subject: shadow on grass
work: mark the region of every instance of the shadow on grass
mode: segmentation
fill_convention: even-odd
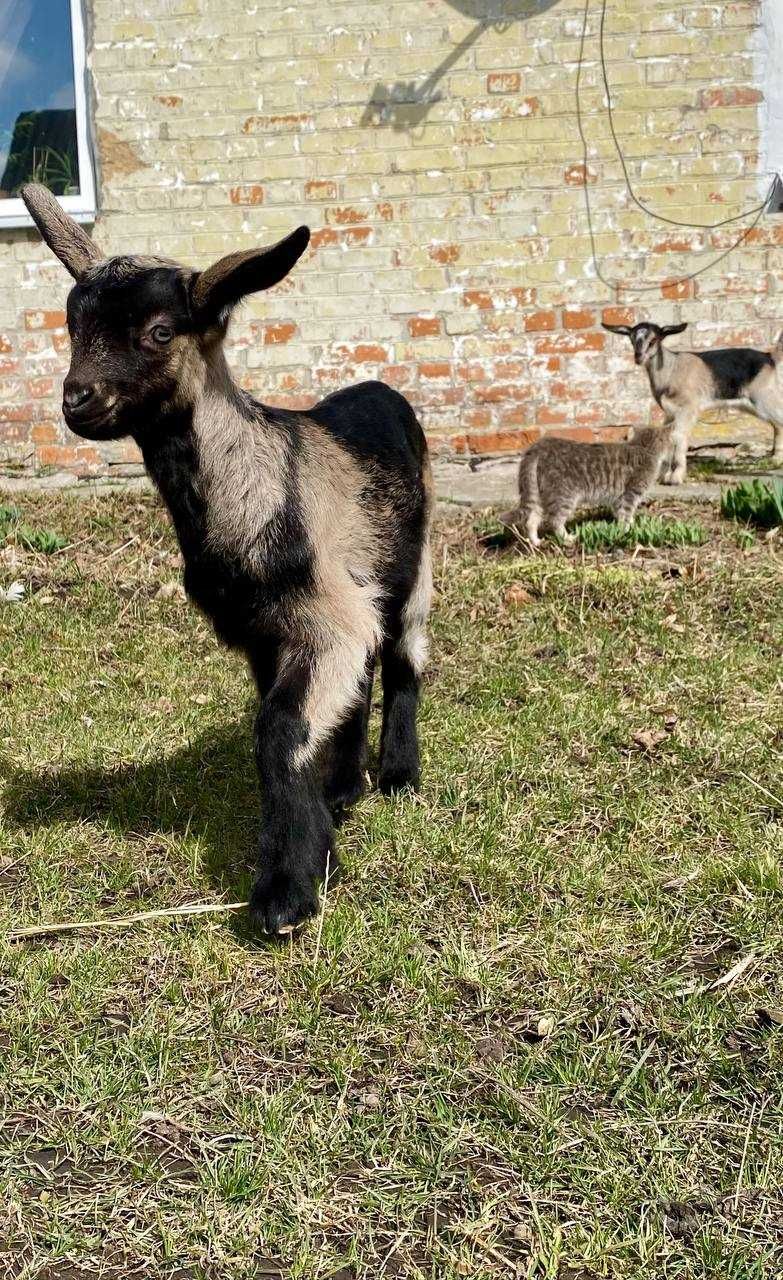
[[[19,770],[6,761],[0,768],[6,779],[5,813],[7,820],[27,830],[71,822],[102,824],[107,832],[121,837],[196,836],[202,848],[204,870],[217,891],[234,900],[247,896],[260,817],[260,794],[252,753],[252,712],[248,711],[239,722],[205,733],[174,752],[140,762],[126,762],[111,766],[67,766],[61,769]],[[251,939],[244,915],[231,916],[231,924],[238,936]]]
[[[121,838],[149,839],[156,836],[197,837],[203,852],[201,864],[215,890],[232,901],[248,898],[255,867],[255,852],[261,818],[261,796],[252,750],[255,708],[250,707],[240,721],[203,734],[176,751],[142,762],[95,767],[81,765],[23,771],[0,759],[0,774],[6,781],[4,813],[7,820],[28,831],[70,822],[102,824],[106,832]],[[254,933],[245,913],[233,913],[226,922],[238,938],[252,945],[270,945],[269,940]],[[370,746],[368,768],[377,769],[377,751]],[[337,829],[350,811],[334,819]]]

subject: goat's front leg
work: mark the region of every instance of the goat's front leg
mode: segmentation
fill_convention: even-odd
[[[329,866],[337,868],[333,852],[333,823],[325,801],[318,757],[323,742],[348,712],[357,696],[367,657],[346,645],[307,652],[282,650],[276,679],[260,707],[255,724],[255,755],[263,792],[263,817],[259,850],[259,868],[251,893],[250,907],[253,920],[264,933],[272,935],[289,932],[318,910],[318,888]]]

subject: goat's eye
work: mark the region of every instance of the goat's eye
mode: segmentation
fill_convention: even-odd
[[[170,342],[174,336],[174,332],[171,327],[163,325],[154,325],[150,331],[150,336],[156,344],[164,345]]]

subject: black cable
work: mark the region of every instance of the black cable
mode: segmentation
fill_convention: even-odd
[[[697,230],[704,229],[716,229],[745,219],[765,210],[769,202],[775,182],[773,178],[763,204],[755,206],[741,213],[710,224],[696,223],[677,220],[658,213],[647,206],[636,194],[633,188],[624,155],[614,126],[614,113],[605,52],[605,31],[608,0],[602,0],[602,5],[599,35],[599,49],[603,80],[606,95],[607,111],[611,135],[623,172],[626,185],[632,201],[644,212],[654,219],[669,225]]]
[[[772,190],[763,204],[751,211],[756,215],[751,223],[728,248],[702,267],[687,275],[654,283],[637,284],[612,281],[604,274],[597,254],[588,182],[589,150],[584,128],[581,103],[581,83],[590,8],[590,0],[585,0],[576,79],[575,96],[577,124],[582,147],[585,206],[591,246],[591,255],[598,279],[609,289],[618,295],[622,292],[658,292],[662,286],[677,286],[701,276],[726,258],[745,241],[758,224],[767,206]],[[614,129],[603,48],[603,33],[607,0],[602,0],[602,19],[600,35],[601,55],[612,133],[622,164],[629,193],[639,207],[650,216],[680,226],[696,230],[712,228],[703,224],[680,223],[655,214],[637,199],[631,186],[624,160]],[[739,219],[735,217],[715,224],[716,228]],[[747,217],[747,213],[738,216]]]

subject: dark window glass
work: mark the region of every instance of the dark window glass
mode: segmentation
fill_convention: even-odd
[[[29,181],[41,182],[59,196],[79,194],[79,180],[72,44],[70,20],[70,0],[0,0],[0,199],[17,195],[21,185]]]

